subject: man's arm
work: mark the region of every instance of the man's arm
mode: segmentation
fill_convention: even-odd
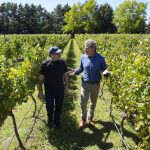
[[[79,75],[82,71],[83,73],[83,69],[82,58],[81,58],[79,67],[76,69],[75,70],[74,74],[77,75]]]
[[[83,73],[83,66],[82,62],[82,58],[81,56],[80,64],[78,68],[77,69],[69,68],[68,67],[69,72],[68,70],[69,75],[74,76],[75,75],[79,75],[82,71]]]
[[[68,86],[68,73],[66,73],[68,72],[64,73],[64,80],[65,86],[69,87]]]
[[[102,70],[104,77],[108,78],[110,76],[110,72],[107,70],[105,58],[103,56],[102,66]]]
[[[65,84],[64,94],[67,95],[68,91],[68,73],[66,71],[64,74],[64,86]]]
[[[44,75],[40,74],[39,78],[39,82],[38,91],[39,89],[38,97],[39,99],[43,99],[44,98],[42,86],[43,86],[44,80],[45,79]]]

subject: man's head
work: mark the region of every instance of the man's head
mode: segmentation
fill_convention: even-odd
[[[62,50],[55,46],[53,47],[52,47],[48,50],[49,54],[50,55],[52,60],[54,61],[59,60],[61,55],[60,55],[62,51]]]
[[[89,39],[85,41],[85,51],[87,55],[92,57],[92,55],[93,57],[96,51],[96,41],[93,40],[93,39]]]

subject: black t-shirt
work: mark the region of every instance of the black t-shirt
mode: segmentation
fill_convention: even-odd
[[[46,89],[54,89],[58,90],[63,88],[64,87],[63,82],[63,76],[66,71],[67,73],[67,67],[65,61],[61,59],[57,61],[53,61],[50,59],[43,61],[39,73],[45,76],[44,84]]]

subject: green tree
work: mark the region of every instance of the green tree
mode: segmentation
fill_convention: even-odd
[[[32,4],[31,5],[25,4],[24,8],[21,4],[20,4],[18,8],[18,13],[17,18],[19,23],[18,28],[18,32],[21,33],[31,33],[29,34],[38,33],[50,33],[50,32],[51,27],[50,29],[49,19],[50,19],[48,15],[48,13],[44,8],[43,9],[41,5],[36,6]]]
[[[0,31],[1,33],[5,33],[6,23],[7,18],[6,20],[5,6],[5,3],[2,3],[0,6],[0,28],[1,26]]]
[[[18,7],[16,3],[11,3],[7,2],[9,3],[4,3],[0,5],[0,33],[8,33],[6,34],[13,33],[31,33],[29,34],[36,33],[50,33],[50,32],[52,29],[51,24],[52,20],[48,13],[45,9],[41,7],[41,5],[36,6],[32,4],[31,5],[27,4],[24,5],[26,6],[22,6],[21,3]]]
[[[58,33],[62,33],[62,28],[65,23],[64,22],[64,14],[70,10],[71,9],[69,5],[67,4],[63,6],[60,4],[59,4],[55,7],[57,8],[54,8],[53,12],[50,13],[50,14],[52,21],[52,29],[53,31],[51,32]]]
[[[96,4],[96,0],[89,0],[85,2],[81,8],[81,15],[82,13],[81,17],[82,23],[84,27],[84,31],[88,33],[93,33],[96,26],[97,26],[96,15],[96,10],[97,6]]]
[[[146,33],[150,34],[150,19],[149,17],[149,21],[147,25],[146,26]]]
[[[17,4],[8,2],[9,3],[2,3],[0,7],[0,25],[1,27],[0,32],[5,33],[15,33],[15,28],[14,28],[17,24],[16,18],[17,10]]]
[[[81,33],[82,29],[81,16],[81,9],[80,11],[81,7],[81,4],[79,3],[75,4],[74,4],[70,10],[70,11],[65,13],[65,15],[64,20],[66,24],[63,28],[63,31],[69,33]]]
[[[16,15],[17,17],[17,4],[13,3],[10,3],[9,7],[8,5],[9,15],[9,33],[16,33],[17,30],[16,29],[17,23],[18,25],[17,19]],[[7,4],[9,4],[8,2]]]
[[[18,11],[17,15],[17,19],[18,23],[16,27],[17,29],[16,33],[25,33],[25,25],[24,24],[26,21],[24,14],[25,14],[24,9],[21,3],[20,5],[19,3],[18,9],[17,13]]]
[[[146,12],[145,13],[147,5],[146,3],[138,2],[134,1],[136,0],[131,1],[129,0],[127,1],[126,1],[120,5],[119,6],[114,13],[114,17],[113,22],[118,28],[118,32],[121,33],[144,33],[145,28]]]
[[[116,29],[114,23],[113,25],[112,21],[114,17],[113,14],[113,10],[111,6],[107,3],[106,3],[102,5],[101,4],[97,11],[97,24],[98,24],[97,28],[97,32],[102,33],[111,33],[115,32]]]
[[[43,9],[41,5],[38,5],[36,8],[35,17],[36,19],[35,23],[37,20],[37,26],[38,24],[36,31],[36,33],[50,33],[50,32],[52,28],[50,24],[49,25],[49,21],[51,21],[51,18],[49,18],[48,13],[44,8]]]
[[[96,17],[96,1],[94,0],[88,0],[82,5],[79,3],[73,5],[70,11],[65,14],[65,18],[64,19],[66,23],[66,24],[63,28],[64,33],[65,32],[74,33],[90,33],[94,32],[95,27],[97,26]]]

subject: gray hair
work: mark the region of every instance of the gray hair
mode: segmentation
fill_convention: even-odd
[[[96,41],[92,40],[94,39],[87,39],[85,42],[85,46],[92,48],[94,48],[96,51],[97,45]]]

